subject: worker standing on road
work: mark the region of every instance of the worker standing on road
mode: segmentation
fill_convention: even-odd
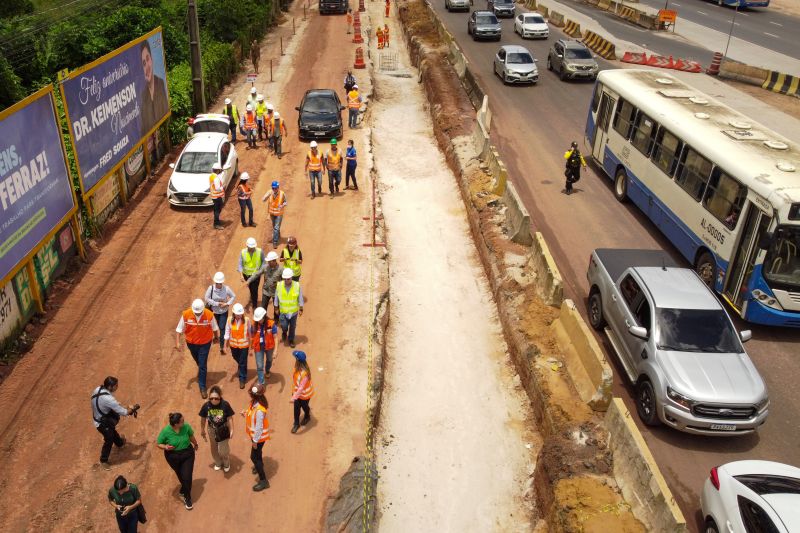
[[[261,248],[257,248],[257,243],[255,238],[251,237],[246,240],[246,247],[240,252],[237,271],[241,273],[243,281],[247,282],[250,277],[262,267],[263,263],[263,252]],[[253,309],[258,306],[258,299],[259,279],[257,276],[252,282],[248,283],[248,287],[250,294],[250,300],[249,304]]]
[[[570,149],[563,155],[566,161],[565,178],[566,176],[565,194],[570,195],[573,191],[572,185],[580,180],[580,167],[586,168],[586,163],[578,148],[577,142],[573,141]]]
[[[225,277],[223,272],[216,272],[212,279],[213,283],[207,289],[204,296],[205,306],[211,310],[220,332],[223,332],[227,321],[229,309],[235,299],[235,294],[231,288],[225,284]],[[220,353],[224,355],[224,339],[221,334],[219,339],[220,347]]]
[[[352,9],[348,9],[346,18],[347,26],[347,35],[351,34],[351,30],[353,23],[353,18]]]
[[[271,187],[271,192],[266,193],[262,198],[262,202],[268,202],[268,211],[271,221],[273,231],[272,238],[273,248],[277,248],[280,238],[280,229],[285,207],[287,203],[286,195],[280,188],[278,180],[272,182]]]
[[[229,119],[229,125],[231,136],[232,143],[236,143],[236,131],[239,124],[239,116],[238,111],[235,105],[231,101],[229,97],[224,100],[225,106],[222,112],[227,115]]]
[[[292,270],[289,268],[285,268],[282,274],[283,282],[277,284],[274,305],[279,311],[279,321],[282,331],[282,339],[285,343],[288,340],[289,345],[293,348],[295,347],[295,335],[298,315],[302,316],[304,303],[302,291],[299,282],[292,279]]]
[[[254,110],[257,104],[257,90],[255,87],[251,87],[246,104],[247,104],[251,105]]]
[[[193,509],[191,494],[195,451],[200,447],[194,436],[194,432],[190,425],[185,422],[181,413],[175,412],[168,415],[169,423],[160,432],[157,438],[157,446],[163,450],[167,462],[176,474],[181,486],[180,493],[187,511]]]
[[[330,150],[325,155],[323,162],[324,167],[328,175],[328,180],[330,197],[333,198],[334,192],[338,193],[341,180],[342,159],[342,154],[338,149],[336,137],[330,140]]]
[[[109,458],[113,446],[120,448],[125,445],[126,439],[117,432],[116,427],[121,417],[130,415],[134,410],[134,406],[123,407],[112,394],[118,389],[118,379],[113,376],[107,376],[102,385],[93,390],[91,400],[94,425],[98,431],[103,436],[104,440],[100,456],[100,464],[105,470],[110,470]]]
[[[384,24],[384,28],[383,32],[384,36],[384,45],[387,49],[389,46],[389,29],[387,24]]]
[[[310,146],[310,150],[306,156],[305,169],[308,174],[311,186],[311,193],[312,199],[316,197],[315,190],[315,179],[317,186],[317,191],[321,196],[321,184],[322,175],[324,172],[322,161],[322,156],[318,149],[317,141],[311,141]]]
[[[221,388],[217,385],[210,387],[208,400],[204,403],[199,412],[201,420],[201,435],[204,441],[208,440],[206,425],[210,434],[210,448],[215,471],[222,470],[226,473],[230,471],[230,451],[229,440],[234,431],[234,426],[233,422],[234,412],[229,403],[223,399]]]
[[[266,379],[270,378],[276,342],[275,338],[277,334],[277,327],[274,320],[266,318],[267,312],[264,307],[257,307],[254,313],[250,334],[251,340],[251,347],[255,355],[258,383],[264,385]]]
[[[256,136],[257,132],[257,123],[256,114],[254,110],[254,106],[248,103],[246,107],[246,113],[242,117],[242,126],[248,142],[248,148],[256,148],[257,144]]]
[[[231,350],[231,354],[238,366],[238,373],[240,389],[244,389],[246,384],[247,376],[247,370],[248,350],[251,343],[250,334],[251,326],[250,319],[244,315],[244,308],[239,302],[233,306],[233,316],[228,318],[225,331],[225,341]],[[257,306],[257,302],[252,305]]]
[[[245,429],[251,445],[251,460],[253,464],[253,473],[258,475],[258,482],[251,489],[256,492],[269,488],[269,483],[266,477],[263,462],[263,448],[266,441],[270,439],[270,434],[268,416],[268,402],[264,395],[265,386],[261,384],[254,384],[249,391],[251,400],[248,408],[241,413],[245,418]]]
[[[141,496],[136,485],[128,482],[121,474],[115,479],[113,487],[108,491],[108,499],[111,505],[114,507],[117,524],[121,533],[137,533],[140,516],[140,513],[145,509],[141,508]]]
[[[265,115],[267,111],[267,107],[263,95],[259,94],[257,97],[257,103],[255,107],[258,136],[258,141],[267,140],[268,136],[267,129],[266,131]]]
[[[298,431],[299,427],[307,425],[310,420],[310,408],[309,403],[314,394],[314,390],[311,378],[311,372],[307,362],[307,358],[305,352],[296,350],[292,352],[295,358],[295,362],[292,381],[293,385],[291,402],[294,404],[294,422],[290,433],[294,434]],[[301,408],[304,413],[302,421],[299,419]]]
[[[282,157],[282,140],[287,134],[287,130],[285,125],[285,121],[281,118],[280,113],[276,111],[273,114],[269,122],[269,126],[270,142],[275,153],[279,159]]]
[[[302,270],[303,256],[295,237],[291,236],[287,239],[287,245],[282,252],[281,261],[284,265],[284,267],[290,268],[293,273],[292,279],[299,282]]]
[[[257,75],[259,73],[260,49],[257,40],[254,39],[250,46],[250,55],[251,61],[253,65],[254,71]]]
[[[344,80],[345,98],[352,89],[355,84],[356,86],[356,80],[351,71],[349,69],[347,73]]]
[[[390,0],[385,0],[385,16],[387,19],[390,15],[390,6],[391,8]]]
[[[271,122],[273,117],[274,111],[274,107],[272,103],[267,102],[266,106],[265,121],[266,134],[268,143],[268,149],[274,150],[274,146],[272,138],[271,129]]]
[[[357,191],[358,187],[355,174],[357,166],[357,153],[352,139],[347,141],[346,158],[347,164],[346,168],[345,181],[346,184],[345,189],[350,189],[350,181],[352,178],[353,185],[353,189]]]
[[[275,291],[277,284],[280,280],[283,268],[278,265],[278,255],[275,251],[271,251],[266,255],[266,260],[260,269],[248,279],[248,283],[255,277],[263,275],[264,279],[262,290],[262,307],[267,310],[271,301],[274,299]],[[277,321],[277,309],[274,309],[275,317]]]
[[[378,26],[376,31],[377,43],[377,48],[379,49],[383,49],[384,47],[384,36],[383,29],[379,26]]]
[[[240,213],[241,223],[243,227],[251,226],[252,227],[257,227],[253,220],[252,190],[248,182],[249,180],[249,174],[246,172],[242,172],[239,178],[239,183],[237,187],[237,197],[240,207]],[[249,224],[246,224],[245,213],[246,208],[249,213]]]
[[[222,171],[222,165],[215,162],[212,168],[212,172],[209,177],[209,185],[210,197],[213,203],[214,223],[214,229],[224,229],[220,217],[224,202],[225,190],[223,182],[219,175]]]
[[[218,340],[219,328],[211,311],[205,308],[203,300],[195,299],[190,308],[183,311],[176,330],[176,350],[180,350],[180,338],[183,333],[189,352],[198,366],[198,384],[202,398],[207,399],[206,381],[207,369],[207,361],[212,341]]]
[[[347,96],[348,105],[348,123],[350,129],[356,128],[358,116],[362,101],[361,97],[358,90],[358,85],[354,84]]]

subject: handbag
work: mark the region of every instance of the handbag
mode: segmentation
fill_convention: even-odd
[[[145,509],[142,503],[140,501],[140,505],[137,508],[138,517],[137,518],[139,523],[144,524],[147,522],[147,518]]]
[[[215,441],[219,443],[225,441],[231,437],[229,426],[226,424],[215,429]]]

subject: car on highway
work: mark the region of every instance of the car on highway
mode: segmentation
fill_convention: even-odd
[[[741,344],[751,338],[750,330],[737,332],[729,316],[712,291],[692,269],[678,267],[665,252],[658,250],[631,250],[597,249],[591,253],[587,274],[590,288],[588,302],[589,322],[594,329],[605,332],[628,378],[635,387],[635,401],[638,415],[645,425],[654,426],[662,423],[684,432],[701,435],[730,436],[752,433],[767,420],[769,403],[765,383]]]
[[[306,92],[299,106],[295,108],[299,112],[298,119],[298,130],[300,139],[337,138],[341,137],[343,129],[341,113],[345,108],[334,90],[326,89],[313,89]]]
[[[211,206],[209,176],[215,163],[219,163],[223,169],[221,176],[225,189],[238,175],[238,157],[235,148],[228,138],[228,116],[219,114],[205,114],[196,116],[193,126],[194,134],[184,147],[176,162],[169,165],[173,170],[168,182],[167,197],[170,204],[178,206]]]
[[[500,23],[494,13],[487,11],[473,11],[470,16],[467,29],[468,34],[472,36],[473,40],[486,39],[492,39],[498,41],[501,39],[501,35],[502,29]]]
[[[547,65],[547,69],[557,73],[562,81],[569,79],[583,78],[584,79],[595,80],[599,71],[599,66],[590,49],[580,41],[564,39],[558,39],[551,47],[548,54]]]
[[[701,508],[703,516],[704,528],[705,533],[735,532],[750,533],[790,533],[800,531],[800,468],[776,462],[759,460],[744,460],[728,463],[711,469],[709,477],[705,482],[701,497]]]
[[[320,14],[329,14],[331,13],[346,14],[349,6],[347,0],[319,0],[319,10]]]
[[[513,0],[487,0],[487,10],[493,12],[498,17],[503,17],[512,18],[515,14],[515,4]]]
[[[445,0],[445,5],[446,9],[450,12],[455,11],[470,11],[470,0]]]
[[[505,45],[500,47],[494,58],[493,66],[495,74],[499,76],[506,84],[521,83],[527,83],[536,84],[539,79],[538,69],[536,64],[536,60],[530,52],[524,47],[517,45]]]
[[[534,38],[547,39],[549,36],[549,26],[542,15],[536,12],[530,12],[517,15],[514,24],[514,31],[523,38]]]

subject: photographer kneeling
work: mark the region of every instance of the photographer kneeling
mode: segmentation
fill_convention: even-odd
[[[125,443],[125,439],[117,432],[116,427],[122,416],[136,415],[139,405],[124,407],[114,398],[113,393],[118,389],[118,378],[111,376],[104,379],[103,385],[94,389],[91,398],[94,425],[104,438],[100,459],[100,463],[106,470],[110,470],[109,457],[113,444],[121,448]]]

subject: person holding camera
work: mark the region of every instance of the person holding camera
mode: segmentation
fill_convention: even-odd
[[[207,424],[211,439],[210,445],[211,453],[214,463],[214,471],[222,470],[226,473],[230,471],[230,455],[229,440],[234,431],[233,422],[234,411],[228,402],[222,398],[222,392],[220,387],[215,385],[210,388],[208,401],[203,404],[199,413],[201,420],[201,435],[204,441],[208,440],[206,429]]]
[[[157,438],[157,446],[163,450],[167,462],[176,474],[180,484],[180,494],[187,510],[193,510],[191,494],[195,453],[199,446],[194,435],[194,431],[190,425],[184,422],[184,418],[180,412],[173,412],[168,415],[169,424],[161,430]]]
[[[92,391],[91,402],[94,426],[103,437],[104,441],[100,456],[100,464],[105,470],[110,470],[109,457],[113,446],[123,447],[126,439],[117,432],[116,427],[122,417],[131,415],[135,416],[139,406],[135,405],[124,407],[116,400],[113,394],[118,389],[118,379],[113,376],[107,376],[102,385]]]
[[[138,523],[145,523],[146,519],[141,501],[141,496],[137,486],[132,483],[128,483],[124,476],[119,475],[115,480],[113,486],[108,493],[108,500],[115,510],[116,520],[121,533],[137,533]]]

